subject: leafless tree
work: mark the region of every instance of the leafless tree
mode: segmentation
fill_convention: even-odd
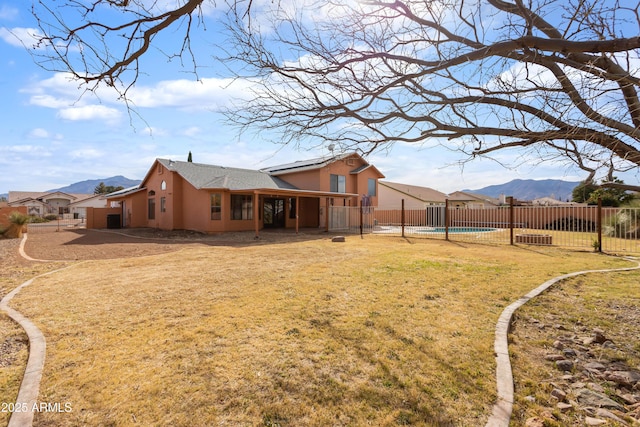
[[[243,129],[272,130],[283,143],[333,143],[342,148],[369,152],[400,143],[426,145],[439,144],[461,152],[463,160],[484,156],[495,158],[505,150],[514,149],[522,162],[569,162],[588,172],[589,179],[613,177],[615,172],[637,170],[640,165],[640,36],[640,4],[630,0],[388,0],[329,0],[281,1],[266,15],[263,2],[237,0],[227,5],[229,38],[224,59],[239,78],[249,78],[255,83],[251,99],[228,112],[228,117]],[[214,6],[213,0],[108,0],[47,2],[34,1],[34,15],[40,20],[41,42],[52,48],[40,62],[51,69],[70,71],[88,86],[102,82],[127,89],[145,68],[142,60],[152,46],[168,32],[178,43],[171,52],[159,44],[169,59],[189,60],[197,76],[198,62],[189,42],[194,27],[204,28],[206,9]]]
[[[240,126],[280,130],[285,141],[294,142],[307,137],[369,152],[400,142],[427,145],[435,142],[463,153],[463,160],[516,149],[522,162],[569,162],[588,172],[589,181],[598,176],[612,181],[615,172],[637,170],[640,165],[640,102],[638,97],[640,60],[639,2],[590,0],[376,1],[317,3],[315,11],[323,10],[327,19],[310,23],[305,15],[310,9],[279,15],[269,31],[245,25],[229,25],[235,42],[231,56],[245,66],[243,77],[260,78],[254,99],[228,114]]]

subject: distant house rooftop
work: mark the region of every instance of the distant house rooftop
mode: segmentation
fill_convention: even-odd
[[[445,203],[447,196],[446,194],[438,191],[431,188],[413,185],[399,183],[386,181],[379,181],[379,185],[384,186],[423,202],[440,203]]]

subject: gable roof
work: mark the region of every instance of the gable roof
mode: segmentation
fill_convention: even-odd
[[[19,191],[10,191],[8,197],[9,203],[24,202],[31,200],[45,201],[51,198],[63,198],[72,201],[80,201],[94,196],[94,194],[72,194],[59,191],[41,192]]]
[[[246,169],[235,168],[165,159],[157,159],[157,162],[170,171],[176,172],[196,189],[227,189],[231,191],[261,189],[279,189],[296,190],[296,187],[266,172]]]
[[[381,185],[396,191],[423,202],[432,202],[445,203],[447,196],[446,194],[438,191],[431,188],[398,183],[386,181],[379,181],[379,185]]]

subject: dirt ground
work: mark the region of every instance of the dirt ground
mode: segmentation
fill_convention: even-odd
[[[25,252],[29,257],[40,260],[65,261],[104,259],[135,257],[165,253],[199,245],[210,246],[245,246],[297,240],[325,238],[330,238],[326,233],[314,230],[297,233],[287,231],[261,232],[257,239],[253,232],[243,232],[212,235],[186,231],[164,231],[152,229],[137,229],[112,231],[77,229],[70,229],[57,232],[29,233],[25,247]]]
[[[186,231],[162,231],[154,229],[108,230],[93,230],[71,228],[58,231],[52,231],[28,233],[24,249],[27,256],[34,260],[28,260],[19,255],[19,249],[22,239],[0,239],[0,298],[25,281],[45,272],[61,268],[70,262],[78,261],[138,257],[166,253],[196,246],[230,246],[239,247],[317,239],[327,239],[332,237],[323,231],[315,230],[302,230],[297,234],[289,230],[261,231],[258,239],[253,232],[242,232],[211,235]]]

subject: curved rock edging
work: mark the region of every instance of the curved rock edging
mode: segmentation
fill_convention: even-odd
[[[575,272],[556,277],[545,282],[505,308],[500,316],[496,325],[494,348],[496,359],[496,370],[497,400],[493,407],[492,414],[484,427],[509,427],[514,400],[514,387],[513,376],[508,349],[508,334],[512,318],[516,310],[532,299],[536,297],[558,282],[577,276],[592,273],[629,271],[640,269],[640,262],[636,258],[624,258],[639,264],[635,267],[611,269],[590,270]]]
[[[29,344],[29,354],[27,363],[16,401],[15,407],[20,409],[13,412],[8,423],[8,427],[27,427],[32,425],[38,397],[40,383],[44,366],[46,351],[46,341],[44,336],[37,326],[19,312],[9,307],[9,303],[23,288],[32,284],[35,279],[61,271],[69,267],[59,269],[38,275],[23,283],[17,287],[0,300],[0,311],[6,313],[14,321],[21,326],[28,336]],[[30,261],[43,261],[28,257],[24,252],[24,247],[27,237],[25,232],[22,239],[19,250],[21,256]]]

